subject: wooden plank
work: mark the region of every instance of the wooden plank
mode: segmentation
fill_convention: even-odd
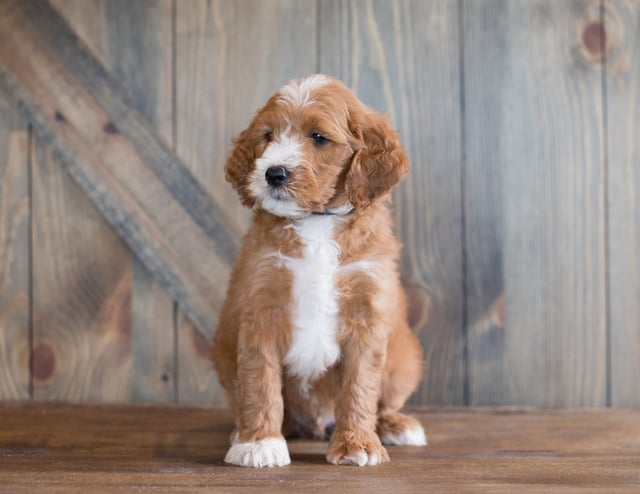
[[[392,123],[397,128],[412,165],[410,176],[394,194],[396,226],[404,246],[402,261],[403,277],[409,293],[411,324],[420,337],[424,348],[426,374],[415,402],[437,404],[463,404],[465,387],[462,275],[460,174],[462,161],[460,127],[458,2],[392,1],[335,1],[321,3],[321,70],[343,79],[366,104],[381,112],[389,112]]]
[[[606,41],[606,76],[608,165],[609,188],[608,192],[609,216],[609,259],[611,359],[611,402],[612,406],[640,407],[640,302],[640,142],[638,138],[640,134],[640,2],[611,1],[606,3],[604,22],[606,37],[600,40],[601,45]]]
[[[38,400],[107,401],[124,401],[130,397],[131,349],[131,258],[125,246],[84,193],[78,190],[77,186],[52,156],[47,146],[40,139],[34,139],[32,150],[33,160],[33,372],[34,398]]]
[[[514,1],[472,1],[464,4],[465,140],[465,210],[468,287],[470,404],[496,403],[547,406],[600,406],[606,404],[606,313],[603,107],[600,63],[585,51],[582,33],[587,25],[599,19],[598,3],[577,0],[562,2],[539,0],[525,3]]]
[[[93,200],[146,266],[169,290],[203,332],[210,335],[215,323],[216,310],[222,302],[229,261],[236,247],[235,239],[217,215],[217,209],[192,175],[184,168],[141,115],[131,105],[113,80],[80,44],[47,2],[8,0],[0,4],[0,82],[19,103],[42,140],[52,146],[55,155]]]
[[[251,213],[242,206],[236,194],[225,181],[223,167],[231,145],[231,139],[248,125],[253,115],[280,86],[290,80],[316,71],[316,3],[291,0],[279,0],[234,2],[197,0],[176,3],[176,97],[177,153],[221,207],[238,237],[247,228]],[[181,402],[224,402],[224,397],[209,360],[208,343],[181,314],[179,320],[179,390]]]
[[[483,6],[478,2],[466,2],[463,8],[464,27],[463,31],[465,88],[465,209],[466,264],[465,279],[467,298],[468,343],[470,404],[481,405],[499,404],[505,399],[504,380],[504,357],[505,323],[504,319],[505,285],[503,261],[504,224],[504,161],[498,160],[504,129],[498,126],[501,111],[504,86],[503,77],[509,63],[509,16],[504,2],[487,3]]]
[[[168,0],[151,3],[140,0],[133,1],[75,0],[56,0],[51,3],[92,52],[119,83],[134,106],[157,130],[167,144],[172,146],[173,135],[172,26],[172,2]],[[176,397],[174,364],[175,336],[173,301],[140,262],[134,258],[131,295],[132,352],[131,399],[135,401],[175,401]]]
[[[4,406],[0,409],[0,462],[0,483],[7,492],[120,492],[134,490],[138,492],[251,492],[270,493],[329,492],[352,493],[389,492],[424,492],[427,485],[434,492],[586,492],[636,492],[640,483],[640,412],[620,410],[579,411],[534,411],[495,409],[414,410],[415,416],[427,427],[431,444],[425,448],[389,447],[391,462],[375,467],[356,468],[328,465],[324,459],[327,443],[320,441],[289,441],[292,464],[282,468],[250,470],[223,464],[233,419],[228,412],[206,408],[139,406]]]
[[[29,243],[30,221],[29,186],[29,135],[26,123],[21,119],[4,93],[0,90],[0,292],[0,400],[29,398],[30,379],[29,362],[30,357],[29,312]]]

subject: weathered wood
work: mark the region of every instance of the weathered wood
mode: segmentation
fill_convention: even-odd
[[[176,3],[176,97],[177,153],[222,208],[238,237],[246,230],[251,214],[241,204],[236,194],[225,181],[223,168],[232,138],[247,126],[254,114],[282,84],[316,71],[316,3],[291,0],[274,0],[239,2],[197,0]],[[181,402],[222,402],[224,398],[208,357],[208,342],[195,332],[192,324],[180,314],[179,323],[179,390]]]
[[[173,145],[173,117],[172,2],[168,0],[162,2],[85,0],[54,0],[53,4],[91,51],[119,83],[131,102],[158,131],[166,143]],[[176,399],[176,385],[174,364],[175,334],[173,301],[140,262],[134,258],[131,295],[132,345],[131,399],[135,401],[155,401],[170,402]]]
[[[411,320],[423,343],[426,375],[416,401],[435,404],[464,404],[464,350],[462,278],[460,171],[461,167],[458,6],[457,2],[385,1],[374,2],[337,0],[320,3],[321,25],[320,69],[345,80],[365,103],[382,112],[389,112],[391,121],[398,130],[412,165],[410,175],[394,196],[397,230],[404,244],[402,261],[403,275],[409,294]]]
[[[489,3],[467,2],[463,5],[463,53],[465,114],[464,119],[465,141],[464,193],[465,199],[465,244],[466,264],[465,274],[468,347],[470,404],[479,405],[500,404],[504,398],[504,365],[505,323],[504,319],[505,289],[503,250],[504,237],[510,233],[504,230],[503,217],[503,189],[505,162],[497,159],[503,137],[498,130],[506,110],[501,111],[503,88],[502,78],[509,63],[509,37],[506,1]]]
[[[33,275],[34,279],[33,302],[33,340],[34,398],[38,400],[62,400],[125,401],[131,396],[131,256],[116,233],[64,169],[51,157],[49,148],[37,136],[34,141],[33,164]],[[76,23],[83,24],[95,38],[102,34],[105,27],[97,22],[103,19],[95,2],[87,2],[93,16],[73,8]],[[75,6],[68,3],[57,7],[63,13]]]
[[[336,467],[325,462],[326,441],[289,441],[292,464],[283,468],[250,470],[223,464],[233,419],[226,411],[202,408],[139,406],[6,406],[0,407],[0,485],[9,492],[120,492],[127,490],[150,492],[315,492],[365,493],[374,492],[424,492],[425,487],[434,492],[582,492],[589,489],[601,492],[636,492],[640,481],[640,412],[616,410],[551,412],[497,409],[414,410],[414,414],[427,428],[430,444],[425,448],[389,447],[391,462],[377,467]]]
[[[0,5],[0,82],[20,104],[42,141],[51,146],[55,155],[94,201],[136,254],[165,286],[206,334],[211,334],[215,321],[216,310],[222,302],[229,263],[237,243],[216,214],[218,210],[190,173],[180,164],[142,116],[131,105],[113,80],[80,44],[49,4],[30,0],[7,0]]]
[[[638,169],[640,4],[630,1],[519,2],[512,0],[449,2],[391,1],[175,1],[51,0],[91,53],[71,35],[45,1],[0,1],[0,86],[6,86],[40,133],[33,146],[34,299],[36,398],[174,400],[174,361],[180,360],[181,399],[219,403],[222,396],[208,361],[208,337],[179,314],[177,341],[169,330],[175,318],[168,298],[134,261],[123,244],[50,156],[50,145],[124,233],[130,237],[156,273],[163,273],[174,294],[200,293],[199,306],[214,325],[233,248],[216,251],[216,217],[236,239],[246,227],[249,216],[222,178],[222,166],[232,138],[267,96],[288,79],[319,70],[343,77],[370,106],[389,112],[413,161],[412,175],[394,197],[398,229],[406,246],[403,261],[412,324],[424,340],[429,374],[416,400],[433,403],[464,402],[464,320],[468,321],[469,397],[471,404],[603,405],[607,392],[614,406],[640,406],[640,304]],[[29,263],[28,138],[25,121],[11,115],[15,103],[0,102],[0,398],[29,396]],[[172,177],[184,173],[170,164],[174,133],[179,154],[202,186],[189,177],[186,188],[195,187],[195,207],[178,206]],[[220,206],[210,218],[200,206],[209,193]],[[177,31],[174,66],[167,30]],[[610,375],[606,374],[607,318],[609,314]],[[598,25],[603,5],[605,37]]]
[[[178,400],[177,379],[176,350],[177,340],[176,331],[175,304],[160,284],[156,282],[140,261],[134,263],[133,278],[132,317],[132,354],[133,361],[132,384],[132,401],[141,402],[174,402]]]
[[[614,406],[640,407],[640,168],[640,2],[606,1],[604,12],[604,35],[599,42],[606,46],[606,86],[607,112],[609,235],[610,318],[611,402]]]
[[[29,261],[30,206],[29,199],[29,134],[26,123],[18,115],[4,93],[0,90],[0,400],[29,398],[30,388],[30,373],[29,369],[30,343],[29,286],[30,282]]]
[[[54,158],[46,145],[36,138],[32,146],[33,174],[32,186],[33,222],[33,376],[34,398],[38,400],[109,401],[124,401],[130,399],[131,348],[131,258],[123,242],[108,225],[100,213]]]
[[[589,55],[583,44],[583,29],[599,17],[598,3],[587,1],[552,2],[539,0],[525,3],[514,1],[464,2],[465,137],[465,209],[468,268],[469,314],[475,318],[469,325],[469,366],[471,403],[531,404],[545,406],[598,406],[606,403],[606,312],[603,108],[600,63]],[[482,323],[484,317],[497,323]],[[502,17],[498,25],[491,18]]]

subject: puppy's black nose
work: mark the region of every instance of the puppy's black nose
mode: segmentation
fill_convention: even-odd
[[[266,170],[265,177],[268,184],[273,187],[278,187],[283,186],[287,182],[289,177],[291,173],[286,167],[282,166],[271,166]]]

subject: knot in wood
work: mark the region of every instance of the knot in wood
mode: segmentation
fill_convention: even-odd
[[[32,363],[31,361],[33,378],[38,381],[44,381],[48,379],[53,375],[55,368],[55,354],[52,348],[48,344],[40,343],[34,347],[32,355]]]
[[[592,57],[598,60],[601,59],[605,52],[606,40],[607,42],[606,32],[601,22],[590,22],[583,31],[582,36],[582,42],[588,54]]]

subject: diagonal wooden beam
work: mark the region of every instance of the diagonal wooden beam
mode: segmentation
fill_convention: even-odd
[[[231,259],[237,247],[237,241],[229,222],[189,171],[168,148],[150,124],[129,103],[118,85],[83,45],[46,0],[0,0],[0,85],[14,98],[40,138],[51,147],[53,153],[85,191],[134,252],[165,287],[206,335],[210,335],[215,325],[216,315],[222,303]]]

